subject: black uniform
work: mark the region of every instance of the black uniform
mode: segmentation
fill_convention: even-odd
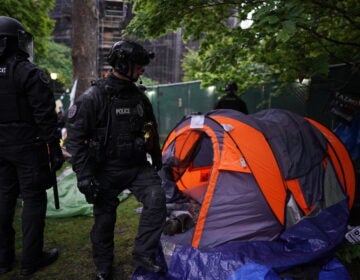
[[[155,119],[150,101],[132,82],[116,78],[112,73],[107,78],[99,80],[83,94],[69,110],[67,128],[68,133],[67,147],[72,156],[73,169],[76,173],[79,184],[88,178],[93,178],[96,182],[97,194],[96,198],[87,197],[88,201],[94,203],[94,212],[95,222],[91,232],[91,238],[93,246],[93,258],[98,271],[110,271],[112,266],[114,245],[114,228],[116,220],[116,209],[119,203],[118,194],[125,189],[130,189],[137,199],[143,203],[143,207],[137,236],[135,242],[134,255],[145,256],[154,256],[158,248],[161,233],[166,216],[165,194],[154,166],[161,167],[161,156]],[[147,125],[152,131],[151,141],[145,143],[144,136]],[[146,157],[146,152],[150,154],[153,162],[153,167],[148,163]]]
[[[22,223],[23,243],[21,264],[23,268],[36,268],[43,254],[43,239],[44,223],[47,201],[46,190],[50,185],[51,178],[50,174],[48,153],[46,143],[59,143],[59,138],[57,132],[57,117],[55,111],[55,103],[52,91],[49,87],[49,78],[33,64],[23,57],[14,55],[7,58],[0,57],[0,267],[11,267],[14,257],[15,250],[14,248],[15,232],[12,226],[17,199],[20,193],[23,200]]]
[[[214,108],[215,109],[231,109],[239,111],[245,114],[248,114],[248,111],[246,103],[239,97],[236,94],[232,93],[228,93],[220,99]]]

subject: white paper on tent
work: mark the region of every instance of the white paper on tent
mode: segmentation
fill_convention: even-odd
[[[191,119],[190,128],[203,128],[205,119],[204,115],[195,115],[197,116],[192,116]]]
[[[229,132],[233,130],[234,128],[232,125],[228,124],[222,124],[223,127],[225,131]]]

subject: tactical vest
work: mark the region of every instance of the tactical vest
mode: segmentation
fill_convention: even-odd
[[[126,161],[135,162],[141,160],[145,155],[144,127],[145,125],[144,106],[140,95],[133,92],[128,95],[118,95],[112,99],[110,106],[111,128],[111,138],[109,144],[110,149],[115,153],[117,158]]]
[[[22,94],[16,85],[14,79],[14,71],[18,61],[16,58],[11,58],[5,62],[0,64],[0,123],[7,123],[21,121],[26,121],[31,122],[32,118],[31,116],[29,104],[25,94]]]
[[[129,165],[138,163],[146,159],[145,142],[144,138],[146,118],[145,113],[144,106],[141,94],[137,92],[137,88],[133,89],[129,88],[129,92],[117,93],[115,89],[109,89],[103,81],[99,81],[95,84],[102,90],[105,90],[105,92],[108,97],[108,105],[107,123],[105,131],[102,133],[98,133],[97,137],[99,141],[100,146],[107,158],[115,159],[121,163],[119,164]],[[103,133],[106,135],[98,135]],[[105,160],[103,156],[101,160]]]

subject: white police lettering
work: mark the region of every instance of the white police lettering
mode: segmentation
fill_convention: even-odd
[[[121,115],[130,114],[130,108],[116,108],[115,114],[117,115]]]
[[[6,75],[7,71],[7,67],[5,66],[0,66],[0,75]]]

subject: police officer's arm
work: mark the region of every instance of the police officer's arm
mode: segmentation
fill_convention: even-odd
[[[91,97],[90,91],[81,95],[75,103],[75,104],[70,107],[68,111],[67,122],[67,144],[66,146],[71,155],[72,167],[77,176],[78,179],[88,178],[92,177],[95,166],[93,161],[89,157],[89,142],[92,132],[92,128],[96,122],[96,108],[94,100]]]
[[[48,143],[56,141],[59,141],[60,135],[57,130],[57,116],[55,110],[55,101],[53,93],[49,86],[50,80],[48,76],[34,65],[28,62],[24,61],[18,64],[16,68],[16,72],[18,79],[22,79],[23,83],[19,82],[24,86],[24,92],[26,92],[28,101],[31,108],[33,119],[38,129],[38,135],[40,139]]]

